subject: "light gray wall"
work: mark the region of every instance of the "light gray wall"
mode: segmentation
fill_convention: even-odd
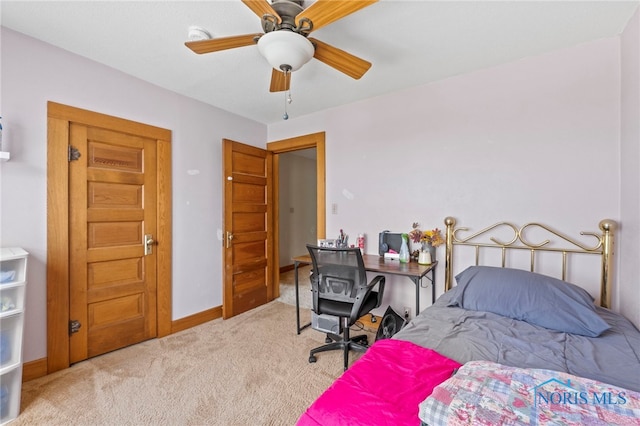
[[[424,228],[442,227],[445,216],[454,216],[460,225],[479,230],[496,222],[506,220],[520,225],[533,221],[549,224],[569,235],[580,237],[580,231],[598,231],[599,220],[606,218],[621,220],[620,168],[621,164],[621,62],[620,37],[612,37],[450,78],[434,83],[297,118],[269,126],[269,140],[276,140],[319,131],[326,131],[327,235],[335,234],[341,227],[351,234],[364,231],[367,235],[367,253],[376,253],[375,236],[384,229],[400,232],[410,231],[412,222],[420,222]],[[397,309],[411,305],[415,289],[406,279],[389,277],[383,307],[389,303]],[[598,281],[587,278],[589,274],[597,276],[599,268],[595,264],[592,269],[576,268],[570,280],[585,286],[593,294],[598,295]],[[638,294],[637,275],[621,268],[616,287],[620,294]],[[623,306],[618,299],[614,307],[639,323],[637,312],[640,306],[636,297]],[[625,246],[625,257],[636,264],[640,256],[636,242]],[[443,292],[444,261],[437,268],[437,295]],[[624,218],[624,229],[637,229],[638,217],[632,214]],[[624,142],[625,150],[637,145],[637,133]],[[638,74],[629,73],[628,87],[637,88]],[[430,291],[422,290],[421,307],[428,307]],[[637,200],[637,183],[623,195]],[[637,170],[637,152],[627,167]],[[338,214],[331,214],[332,203],[338,204]],[[627,237],[637,241],[638,234],[631,232]],[[437,253],[441,261],[444,253],[441,247]],[[637,38],[630,43],[637,50]],[[457,261],[455,270],[464,264]]]
[[[1,74],[2,93],[1,106],[4,147],[11,151],[11,160],[0,165],[1,189],[1,214],[0,239],[2,246],[21,246],[30,253],[27,290],[24,355],[25,361],[46,357],[46,218],[47,100],[141,122],[172,130],[173,216],[173,319],[178,319],[222,304],[222,242],[219,237],[222,227],[222,177],[221,139],[226,138],[261,147],[265,146],[266,126],[160,88],[112,69],[2,27]]]
[[[621,216],[621,227],[616,252],[619,263],[619,276],[618,285],[614,291],[618,307],[640,328],[640,288],[639,284],[640,268],[640,114],[640,9],[638,9],[627,26],[621,38],[621,125],[620,191]]]

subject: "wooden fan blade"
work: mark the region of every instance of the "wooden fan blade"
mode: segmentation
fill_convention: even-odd
[[[304,17],[310,20],[313,24],[314,31],[374,3],[379,0],[316,0],[316,2],[298,14],[295,18],[296,25],[299,25],[299,20]]]
[[[355,79],[360,79],[368,70],[371,66],[371,63],[342,50],[313,38],[307,38],[316,46],[314,57],[322,62]]]
[[[270,92],[276,92],[285,91],[289,89],[291,74],[290,72],[287,76],[284,72],[272,68],[272,75],[270,88]]]
[[[275,16],[277,18],[277,22],[281,24],[282,20],[278,13],[274,10],[270,3],[267,2],[267,0],[242,0],[243,3],[253,11],[256,15],[262,19],[263,15],[268,14]]]
[[[251,45],[255,44],[254,39],[257,36],[262,36],[261,32],[256,34],[251,34],[218,38],[207,40],[202,40],[185,42],[185,45],[194,52],[198,54],[202,54]]]

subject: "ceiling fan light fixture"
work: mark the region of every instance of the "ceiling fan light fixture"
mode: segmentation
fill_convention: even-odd
[[[269,32],[263,35],[258,42],[258,50],[274,69],[281,71],[288,66],[291,71],[296,71],[310,60],[313,56],[315,50],[312,43],[305,37],[292,31],[283,30]]]

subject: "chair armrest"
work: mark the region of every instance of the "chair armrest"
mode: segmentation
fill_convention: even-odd
[[[384,276],[380,275],[374,278],[366,287],[362,287],[358,295],[358,299],[353,305],[349,320],[350,324],[354,324],[360,316],[361,316],[369,312],[360,312],[362,304],[366,299],[369,294],[377,284],[378,288],[376,305],[373,307],[376,308],[381,305],[384,288],[386,280]]]
[[[378,297],[377,302],[375,308],[379,307],[381,304],[386,280],[384,276],[380,275],[378,276],[377,276],[370,282],[368,286],[371,290],[376,284],[379,284],[378,291]]]

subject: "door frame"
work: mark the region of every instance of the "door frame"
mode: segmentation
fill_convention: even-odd
[[[69,176],[68,165],[69,123],[73,122],[98,127],[116,128],[129,134],[150,136],[157,141],[156,165],[157,169],[157,240],[159,244],[155,247],[157,256],[157,338],[171,334],[172,318],[172,290],[171,271],[172,253],[171,134],[169,130],[99,113],[64,105],[49,101],[47,105],[47,275],[46,279],[47,291],[47,374],[69,367],[69,290]]]
[[[273,233],[273,251],[274,265],[278,265],[279,253],[279,161],[279,154],[311,148],[316,148],[316,179],[317,239],[324,239],[326,236],[326,173],[325,166],[326,162],[325,151],[325,132],[316,132],[318,133],[309,134],[271,142],[267,143],[267,150],[273,152],[273,221],[272,225]],[[280,274],[279,267],[273,266],[273,295],[274,299],[280,296],[279,291]]]

